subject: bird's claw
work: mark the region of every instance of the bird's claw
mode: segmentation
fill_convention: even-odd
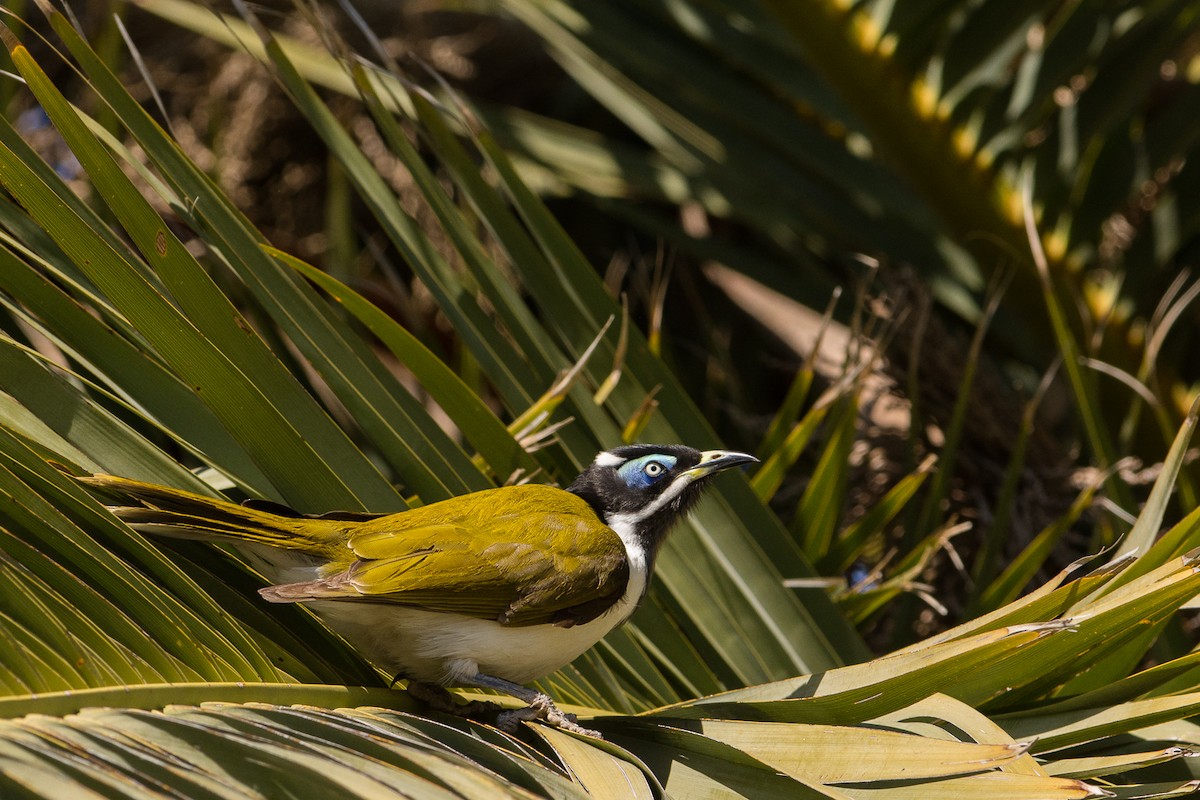
[[[458,703],[452,694],[443,687],[437,685],[411,681],[408,686],[408,693],[432,709],[463,718],[472,718],[497,713],[502,708],[494,702],[474,700],[466,703]]]
[[[497,728],[512,734],[518,732],[522,722],[542,721],[549,725],[578,734],[595,738],[603,738],[599,732],[579,725],[575,715],[562,712],[548,695],[539,692],[528,706],[519,709],[503,710],[495,702],[474,700],[464,704],[456,702],[454,695],[439,685],[410,681],[407,689],[409,694],[432,709],[463,718],[489,718],[495,716]]]
[[[586,728],[578,724],[576,715],[562,712],[548,695],[539,694],[529,706],[522,708],[505,711],[497,715],[497,727],[512,734],[518,731],[522,722],[542,721],[551,726],[589,737],[603,739],[602,735],[597,731]]]

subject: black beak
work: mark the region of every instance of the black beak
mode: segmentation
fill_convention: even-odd
[[[731,468],[759,462],[759,459],[749,454],[733,451],[712,450],[702,452],[699,464],[686,472],[697,477],[702,477]]]

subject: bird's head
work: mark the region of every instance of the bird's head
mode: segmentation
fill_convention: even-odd
[[[634,444],[601,452],[568,489],[588,502],[604,522],[626,539],[633,536],[651,559],[674,523],[683,518],[699,498],[709,478],[725,469],[759,461],[755,457],[739,452],[715,450],[703,451],[680,445],[658,445]]]

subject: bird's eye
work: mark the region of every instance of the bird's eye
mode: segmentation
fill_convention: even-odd
[[[618,475],[628,487],[636,491],[643,490],[655,485],[665,478],[671,468],[675,466],[677,459],[667,454],[652,454],[631,459],[627,461],[617,468]]]

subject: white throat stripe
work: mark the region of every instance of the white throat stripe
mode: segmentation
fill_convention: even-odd
[[[671,484],[651,503],[635,513],[627,513],[619,515],[626,521],[635,524],[649,518],[678,496],[683,490],[687,486],[694,480],[693,476],[684,473]]]

